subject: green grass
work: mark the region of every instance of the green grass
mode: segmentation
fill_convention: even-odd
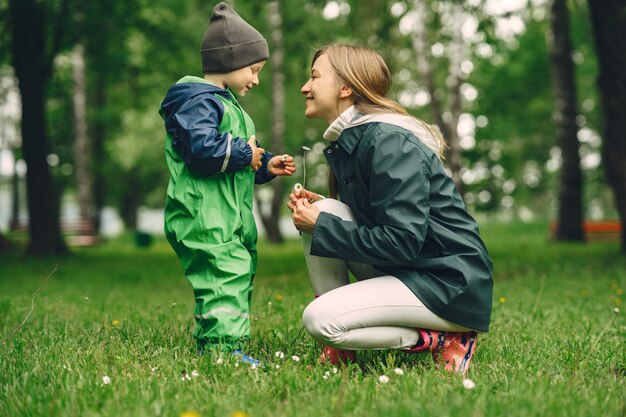
[[[494,262],[496,278],[491,333],[481,335],[468,377],[477,384],[473,390],[464,389],[461,378],[435,370],[428,355],[406,355],[396,351],[360,352],[358,365],[334,373],[332,367],[315,364],[319,349],[302,330],[300,315],[312,296],[299,243],[292,241],[280,246],[259,243],[260,262],[253,299],[253,333],[249,349],[269,366],[255,370],[228,360],[218,365],[216,357],[198,357],[191,338],[193,297],[175,256],[162,239],[149,248],[136,249],[128,236],[97,247],[77,250],[69,257],[32,260],[15,253],[0,255],[0,416],[184,416],[185,410],[195,410],[199,416],[542,416],[624,416],[626,412],[626,325],[623,312],[616,314],[626,286],[626,260],[618,254],[617,244],[558,244],[547,242],[547,224],[483,225],[482,232]],[[17,329],[31,309],[31,297],[57,264],[58,269],[35,297],[35,307],[26,324]],[[181,371],[200,375],[182,382]],[[377,381],[382,373],[391,377],[386,385]],[[285,353],[285,359],[275,357],[277,350]],[[102,384],[105,375],[111,378],[111,384]],[[404,375],[394,374],[394,368],[402,368]],[[290,358],[299,355],[298,363]]]

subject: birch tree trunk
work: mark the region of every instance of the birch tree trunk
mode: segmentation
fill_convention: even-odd
[[[580,166],[579,145],[577,137],[577,128],[575,120],[577,113],[577,97],[573,62],[571,58],[572,46],[570,36],[569,13],[565,0],[553,0],[550,6],[550,25],[547,34],[555,102],[554,115],[557,142],[562,152],[563,163],[560,176],[558,223],[556,234],[556,240],[563,241],[584,241],[584,235],[582,227],[584,218],[583,205],[583,187],[582,174]]]
[[[284,58],[282,23],[281,7],[280,0],[275,0],[268,3],[268,19],[272,49],[270,63],[272,71],[272,91],[271,95],[272,109],[271,149],[278,151],[282,150],[284,145],[285,123],[284,111],[285,107],[284,78],[283,66]],[[269,210],[258,210],[269,241],[273,243],[280,243],[284,240],[279,227],[280,213],[280,208],[282,204],[282,183],[281,178],[276,178],[271,182],[272,196]],[[256,197],[256,202],[260,207],[262,202]]]
[[[416,57],[419,74],[422,82],[430,95],[431,101],[429,105],[433,119],[447,142],[449,147],[448,159],[452,178],[460,194],[464,195],[464,186],[460,175],[462,154],[457,129],[459,118],[462,111],[462,103],[460,90],[461,80],[461,67],[466,51],[461,32],[463,20],[463,5],[455,3],[452,7],[453,26],[452,31],[452,38],[446,49],[448,53],[448,75],[445,88],[448,96],[445,104],[439,98],[438,87],[435,83],[433,69],[431,47],[427,25],[428,18],[430,11],[426,0],[413,0],[413,9],[416,19],[412,35],[412,44]]]
[[[91,174],[89,170],[90,164],[90,149],[87,134],[86,111],[86,94],[84,49],[82,45],[77,45],[74,49],[72,55],[73,77],[74,87],[73,102],[75,137],[74,144],[75,174],[80,215],[82,218],[91,218],[93,215],[93,206]]]

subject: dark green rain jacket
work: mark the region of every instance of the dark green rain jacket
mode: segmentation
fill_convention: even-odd
[[[412,119],[398,115],[379,115],[373,117],[353,112],[348,119],[348,123],[327,131],[326,138],[338,137],[323,152],[338,181],[340,199],[351,208],[355,218],[355,222],[343,221],[334,215],[322,212],[317,221],[312,237],[311,255],[337,258],[373,265],[380,270],[401,280],[434,313],[454,323],[483,332],[489,329],[492,300],[492,262],[480,237],[476,222],[468,213],[460,196],[437,156],[425,143],[432,142],[432,135]]]

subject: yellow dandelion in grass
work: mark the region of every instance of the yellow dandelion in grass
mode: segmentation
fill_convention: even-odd
[[[197,411],[191,410],[185,410],[187,411],[183,411],[180,415],[180,417],[201,417],[201,416]]]
[[[623,290],[620,288],[621,289],[617,289],[616,292],[617,295],[621,295],[623,294]]]
[[[583,296],[588,296],[589,294],[589,290],[585,288],[584,288],[580,290],[580,295]]]
[[[280,294],[278,294],[275,296],[275,300],[279,302],[283,300],[284,298],[284,296]]]
[[[500,304],[502,304],[506,302],[507,301],[506,297],[500,297],[499,300]]]
[[[237,411],[233,411],[230,415],[230,417],[249,417],[249,414],[245,412],[240,410],[235,410]]]
[[[112,320],[112,323],[111,323],[113,327],[119,328],[120,326],[120,321],[116,319]]]

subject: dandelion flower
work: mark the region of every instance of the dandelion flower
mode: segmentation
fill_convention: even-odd
[[[117,328],[121,327],[120,326],[120,321],[116,319],[115,319],[113,320],[112,321],[112,326],[116,327]]]
[[[474,389],[476,386],[475,382],[473,380],[466,378],[467,379],[463,379],[462,383],[464,388],[470,390]]]
[[[616,292],[617,295],[621,295],[623,294],[623,290],[621,289],[617,289]]]
[[[284,354],[282,351],[277,351],[276,353],[275,351],[275,356],[280,359],[283,359],[285,355]]]
[[[394,371],[395,374],[399,375],[403,375],[404,373],[404,371],[400,368],[395,368]]]
[[[389,383],[390,379],[388,376],[384,375],[380,375],[378,379],[379,382],[383,384]]]
[[[279,302],[283,300],[284,298],[285,297],[281,294],[276,294],[275,299],[275,300]]]
[[[201,417],[199,413],[197,411],[191,410],[186,410],[188,411],[183,411],[180,415],[180,417]]]
[[[296,355],[293,355],[292,358],[293,361],[298,362],[300,361],[300,357]]]
[[[506,302],[507,301],[506,297],[500,297],[499,300],[500,303],[502,304]]]
[[[109,376],[105,375],[102,378],[103,384],[106,385],[110,384],[111,382],[111,378]]]
[[[233,411],[230,415],[230,417],[249,417],[249,414],[245,412],[240,410],[235,410],[237,411]]]

